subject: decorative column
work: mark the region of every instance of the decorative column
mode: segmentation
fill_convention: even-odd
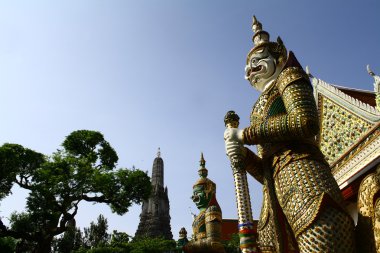
[[[252,213],[247,177],[243,160],[243,157],[229,157],[231,162],[231,166],[233,173],[238,213],[238,223],[240,244],[240,248],[243,253],[256,253],[257,251],[255,244]],[[227,128],[238,128],[239,124],[239,116],[233,111],[229,111],[226,115],[224,120]]]

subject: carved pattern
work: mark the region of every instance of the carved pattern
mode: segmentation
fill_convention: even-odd
[[[280,170],[279,174],[275,178],[275,185],[277,197],[286,217],[294,232],[296,237],[306,229],[316,218],[320,211],[322,206],[322,202],[330,198],[334,200],[337,205],[342,205],[342,197],[338,188],[331,174],[324,172],[328,169],[325,164],[310,159],[300,158],[303,156],[300,156],[299,160],[293,161]]]
[[[329,92],[336,95],[338,97],[352,105],[353,109],[354,108],[360,109],[369,113],[377,115],[377,119],[379,115],[380,117],[380,112],[376,110],[376,108],[372,106],[362,102],[344,93],[337,88],[338,86],[334,87],[334,86],[327,83],[322,80],[312,77],[312,83],[316,90],[320,91],[322,86],[322,89],[326,89]]]
[[[300,71],[300,68],[296,67],[290,67],[288,68],[287,68],[283,71],[280,74],[277,80],[277,85],[280,93],[282,94],[286,87],[293,82],[297,80],[303,79],[308,80],[309,78],[307,74],[303,71]]]
[[[330,165],[336,160],[353,144],[367,131],[369,130],[372,124],[354,115],[344,108],[336,104],[325,96],[322,100],[321,111],[322,116],[320,146],[321,150]]]
[[[201,211],[198,216],[194,219],[192,226],[194,235],[195,235],[197,240],[201,239],[206,237],[206,235],[204,232],[202,235],[202,231],[203,233],[205,229],[205,211]]]
[[[375,202],[374,211],[374,224],[373,222],[375,240],[376,252],[380,252],[380,198]]]
[[[206,213],[205,218],[205,222],[210,222],[215,221],[222,222],[222,218],[220,210],[216,211],[208,210],[210,211]],[[211,206],[210,209],[218,209],[216,208],[212,208],[216,206]]]
[[[372,173],[368,175],[368,176],[364,178],[361,184],[359,189],[358,204],[358,211],[364,216],[371,216],[373,213],[373,197],[380,189],[379,180],[378,176],[374,173]]]
[[[339,162],[334,165],[332,169],[332,172],[338,184],[341,185],[354,175],[360,171],[366,166],[379,157],[380,153],[380,123],[379,126],[364,139],[348,153],[344,155],[343,159],[339,160]]]
[[[376,246],[379,251],[380,241],[380,236],[379,232],[380,228],[380,213],[379,206],[376,207],[380,202],[379,194],[380,190],[380,175],[377,173],[371,173],[363,179],[360,186],[358,194],[358,213],[359,211],[357,230],[357,240],[358,248],[360,248],[365,252],[380,252],[375,250]],[[362,237],[363,234],[367,235],[364,237]]]
[[[346,253],[353,252],[355,247],[353,238],[354,236],[353,230],[347,229],[352,227],[353,225],[352,219],[346,214],[342,212],[339,212],[333,208],[329,208],[325,209],[315,223],[312,224],[305,232],[300,235],[298,239],[299,243],[300,252],[342,252]],[[334,251],[331,251],[331,245],[334,245]]]

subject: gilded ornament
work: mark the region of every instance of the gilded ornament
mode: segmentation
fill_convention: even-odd
[[[322,108],[322,112],[321,135],[324,138],[320,140],[320,147],[327,161],[331,164],[339,157],[358,139],[367,131],[372,127],[371,123],[351,114],[345,109],[327,98],[323,98],[321,102]],[[334,128],[334,132],[330,130]]]
[[[362,249],[363,252],[380,252],[380,208],[380,165],[377,169],[377,171],[366,176],[362,181],[359,188],[358,193],[358,221],[356,229],[357,231],[357,240],[358,248]],[[363,234],[366,234],[366,237],[362,237]]]

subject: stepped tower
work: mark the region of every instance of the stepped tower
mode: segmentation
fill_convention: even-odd
[[[151,181],[152,185],[152,193],[149,199],[143,202],[142,209],[140,216],[140,222],[137,230],[135,236],[138,237],[163,237],[166,239],[172,239],[173,237],[171,230],[169,210],[170,208],[168,195],[168,191],[167,187],[164,187],[164,165],[160,150],[159,148],[158,151],[157,156],[154,160],[153,164]]]

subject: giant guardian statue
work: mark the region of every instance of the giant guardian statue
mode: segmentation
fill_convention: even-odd
[[[226,129],[224,135],[227,155],[232,160],[238,157],[244,166],[244,170],[252,176],[263,185],[263,203],[257,230],[258,234],[257,242],[259,252],[343,252],[347,253],[354,252],[354,225],[353,221],[345,209],[340,190],[323,155],[319,149],[315,138],[319,131],[318,113],[313,93],[313,89],[308,77],[292,52],[288,52],[280,38],[275,42],[270,41],[269,33],[262,29],[262,24],[254,17],[252,28],[254,32],[253,40],[254,46],[248,54],[246,62],[245,73],[246,78],[254,88],[262,93],[254,105],[250,117],[250,125],[242,129],[230,127]],[[246,145],[257,145],[258,155],[247,148]]]

